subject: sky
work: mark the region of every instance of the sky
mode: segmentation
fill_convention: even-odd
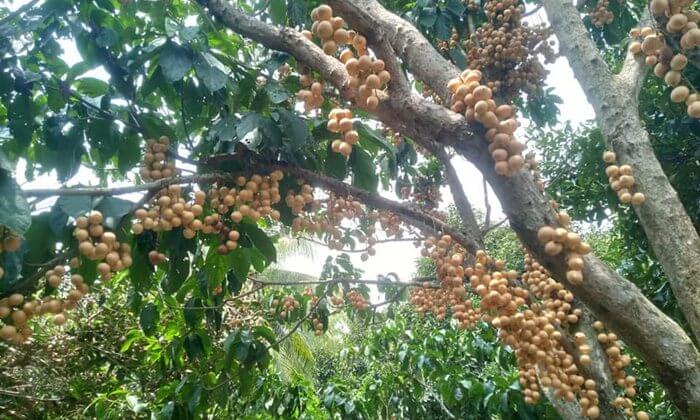
[[[574,127],[595,117],[593,111],[565,58],[560,57],[553,63],[545,66],[549,72],[545,85],[554,89],[554,93],[563,99],[564,103],[560,105],[560,122],[569,121]],[[410,281],[415,269],[415,261],[419,256],[419,250],[415,248],[411,242],[397,242],[376,245],[377,254],[365,263],[361,262],[359,253],[350,253],[353,263],[365,270],[365,279],[372,279],[388,273],[396,273],[402,281]],[[318,245],[311,245],[311,252],[296,254],[281,260],[279,264],[280,268],[315,276],[319,275],[324,261],[328,255],[338,254]],[[452,162],[456,169],[467,196],[475,208],[484,213],[485,206],[482,177],[476,168],[463,158],[455,157]],[[43,176],[31,182],[22,179],[25,165],[20,161],[15,174],[23,188],[51,188],[60,186],[55,177]],[[82,61],[74,44],[65,40],[60,40],[64,53],[63,59],[70,65]],[[501,221],[504,217],[499,201],[489,187],[488,196],[493,222]],[[71,182],[76,183],[84,183],[92,178],[89,170],[83,167]],[[542,9],[527,18],[530,24],[546,22],[546,15]],[[108,80],[108,75],[101,67],[84,75]],[[443,208],[453,201],[448,189],[443,187]],[[25,4],[28,0],[9,1],[13,9]],[[40,209],[49,208],[56,199],[43,201]],[[141,195],[134,194],[120,196],[126,199],[137,200]],[[388,198],[395,198],[393,193],[383,193]],[[518,133],[522,138],[524,129],[522,126]],[[376,293],[371,298],[376,301]]]

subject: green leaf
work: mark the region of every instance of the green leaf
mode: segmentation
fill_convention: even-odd
[[[421,26],[428,27],[432,27],[435,23],[437,19],[437,9],[434,7],[424,7],[420,12],[418,21]]]
[[[246,330],[240,332],[239,337],[241,338],[236,342],[235,349],[235,357],[239,362],[243,363],[247,360],[250,349],[252,343],[252,339],[250,335],[250,331]]]
[[[159,420],[171,420],[173,417],[174,412],[175,408],[175,405],[173,401],[168,401],[163,407],[160,412],[158,416]]]
[[[157,330],[157,326],[160,314],[156,306],[152,303],[147,303],[142,309],[140,313],[139,322],[141,328],[145,335],[149,336],[154,334]]]
[[[375,130],[368,127],[364,124],[356,123],[355,128],[358,133],[360,139],[360,143],[363,145],[368,144],[368,149],[373,146],[383,149],[386,153],[393,157],[395,151],[394,147],[386,141],[386,139],[382,136]],[[371,150],[370,150],[373,154],[377,154]]]
[[[262,118],[258,113],[254,112],[250,112],[243,116],[238,124],[236,128],[236,134],[239,140],[243,140],[247,134],[256,129],[259,125]]]
[[[247,249],[240,247],[230,253],[230,258],[234,272],[239,279],[247,279],[248,273],[250,271],[251,261],[250,256]]]
[[[200,324],[203,318],[204,314],[204,310],[200,308],[204,305],[203,304],[202,299],[198,298],[192,297],[186,303],[183,309],[183,312],[186,323],[191,327],[195,327]]]
[[[165,79],[171,82],[179,81],[185,76],[192,66],[192,62],[189,50],[185,48],[172,43],[168,43],[164,47],[160,54],[159,62],[161,70]]]
[[[110,88],[109,84],[102,80],[90,77],[83,77],[85,78],[78,79],[75,83],[77,91],[86,95],[90,97],[97,97],[102,96],[108,93]]]
[[[352,183],[353,185],[371,192],[375,192],[378,184],[378,178],[375,171],[376,169],[374,165],[373,160],[369,154],[360,148],[354,147],[351,155],[349,161],[353,171],[353,176]]]
[[[255,224],[251,223],[243,223],[241,226],[242,233],[246,234],[253,244],[263,255],[268,263],[277,262],[277,256],[274,244],[267,234]]]
[[[96,39],[96,44],[101,47],[110,47],[116,44],[119,40],[119,34],[114,30],[110,28],[103,28],[100,32]]]
[[[75,218],[84,215],[94,209],[100,202],[103,198],[95,198],[88,196],[62,196],[57,200],[57,204],[66,215]]]
[[[286,109],[280,109],[278,112],[280,119],[280,123],[284,136],[291,140],[291,146],[295,149],[303,147],[308,140],[309,136],[308,127],[305,120],[300,117],[296,114]]]
[[[192,333],[184,339],[184,347],[187,355],[190,360],[194,360],[198,359],[205,354],[205,350],[203,341],[201,337],[198,333]]]
[[[161,284],[162,289],[165,293],[172,294],[178,291],[188,277],[190,272],[190,263],[189,252],[193,250],[196,244],[194,240],[184,238],[182,232],[183,228],[177,228],[166,233],[163,243],[167,245],[169,260],[168,271]]]
[[[221,142],[231,142],[237,139],[237,129],[238,125],[235,117],[230,115],[226,115],[212,127],[209,133],[210,139],[217,139]]]
[[[265,86],[265,90],[270,98],[271,101],[275,104],[279,104],[285,101],[290,98],[290,94],[282,85],[277,82],[273,80],[268,80]]]
[[[237,295],[240,291],[244,282],[237,276],[234,270],[230,270],[226,275],[227,285],[228,291],[233,295]]]
[[[124,136],[121,137],[117,145],[117,160],[118,158],[117,167],[122,175],[126,174],[129,170],[133,169],[139,162],[141,158],[141,153],[139,137],[135,134]]]
[[[461,0],[447,0],[446,5],[446,9],[451,12],[457,17],[461,17],[464,12],[466,9],[466,7]]]
[[[236,332],[230,332],[225,341],[223,346],[224,352],[223,370],[228,372],[231,368],[233,363],[234,357],[234,350],[238,333]]]
[[[452,48],[448,51],[450,56],[458,67],[461,69],[465,69],[468,65],[467,59],[461,49],[462,48]]]
[[[203,82],[206,87],[212,92],[214,92],[224,87],[228,79],[228,72],[226,68],[218,59],[208,52],[203,52],[195,56],[194,62],[194,66],[198,76]]]
[[[55,112],[59,112],[63,108],[66,103],[62,93],[60,84],[52,80],[47,85],[47,102],[50,109]]]
[[[115,197],[109,196],[105,196],[96,207],[96,210],[100,211],[104,216],[104,220],[103,224],[108,228],[114,230],[120,223],[123,217],[129,213],[134,204],[133,202]]]
[[[449,40],[452,34],[452,24],[451,20],[447,14],[443,13],[439,13],[435,22],[434,27],[435,32],[438,38],[445,40]]]
[[[28,147],[31,142],[34,131],[37,125],[34,121],[37,111],[37,109],[30,95],[26,93],[18,93],[8,107],[8,114],[7,118],[9,123],[10,132],[22,148]]]
[[[270,5],[270,13],[273,23],[280,25],[284,25],[286,22],[286,7],[285,0],[271,0]]]
[[[274,332],[271,328],[264,326],[258,326],[253,329],[254,336],[258,337],[262,337],[266,339],[270,344],[276,343],[277,338]],[[279,347],[276,345],[272,348],[276,349]]]
[[[331,146],[332,142],[329,142],[327,149],[327,157],[324,162],[324,172],[328,175],[337,179],[342,180],[346,177],[347,173],[347,161],[345,157],[339,153],[333,151]]]
[[[12,177],[7,173],[0,172],[0,225],[4,226],[19,235],[25,235],[31,224],[31,215],[29,205],[20,187]]]

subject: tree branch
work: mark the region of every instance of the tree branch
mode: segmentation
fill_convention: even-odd
[[[321,48],[292,28],[274,26],[263,22],[247,15],[239,9],[223,0],[197,0],[201,5],[207,7],[211,13],[224,25],[239,34],[265,45],[269,48],[289,53],[297,59],[321,74],[324,79],[330,82],[340,90],[343,97],[350,98],[357,93],[348,86],[349,76],[344,66],[339,60],[325,54]]]
[[[378,2],[374,0],[330,0],[329,4],[354,28],[363,33],[372,34],[377,38],[387,39],[397,55],[401,57],[413,76],[427,85],[444,99],[450,97],[447,82],[460,73],[459,69],[443,58],[433,47],[430,43],[413,25],[388,11]]]
[[[311,317],[320,304],[320,302],[326,299],[325,293],[323,296],[319,297],[309,309],[308,313],[301,319],[285,334],[273,343],[267,346],[267,350],[277,347],[281,343],[291,336],[301,325]]]
[[[319,285],[339,283],[347,283],[383,285],[398,286],[423,287],[425,282],[433,282],[437,279],[433,277],[417,277],[408,282],[398,282],[375,279],[343,279],[317,280],[305,281],[307,280],[285,282],[283,281],[267,281],[251,278],[252,281],[263,286],[285,286],[308,285]],[[429,285],[430,288],[439,288],[439,285],[435,284],[436,285]]]
[[[628,51],[620,71],[615,77],[618,83],[626,87],[630,97],[634,99],[635,103],[638,97],[648,72],[648,67],[644,62],[642,55],[636,56]],[[640,20],[640,24],[644,26],[652,23],[648,6],[644,12]]]

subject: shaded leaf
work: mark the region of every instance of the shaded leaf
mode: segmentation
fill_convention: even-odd
[[[192,62],[190,52],[185,48],[172,43],[168,43],[164,47],[160,54],[159,62],[161,70],[165,79],[172,82],[181,80],[190,69],[192,66]]]
[[[12,177],[7,173],[0,172],[0,225],[4,226],[19,235],[24,235],[30,227],[31,221],[30,207],[20,187]]]
[[[141,328],[145,335],[150,336],[156,332],[159,318],[159,312],[156,306],[152,303],[147,303],[142,309],[140,313],[139,320],[139,324]]]

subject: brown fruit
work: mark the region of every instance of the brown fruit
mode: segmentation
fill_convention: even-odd
[[[670,68],[673,70],[679,71],[684,69],[687,65],[688,61],[687,57],[683,54],[678,54],[674,56],[673,57],[670,62]]]
[[[63,325],[67,322],[67,318],[64,313],[55,314],[52,320],[54,324],[59,326]]]
[[[688,105],[687,112],[688,116],[692,118],[700,118],[700,100],[697,100]]]
[[[670,97],[671,101],[677,103],[685,102],[685,101],[690,94],[690,93],[689,89],[685,86],[676,86],[671,92]]]
[[[611,164],[615,162],[616,160],[616,155],[614,152],[610,151],[605,151],[603,155],[603,159],[605,163]]]
[[[660,16],[664,14],[668,8],[668,1],[666,0],[652,0],[650,3],[649,7],[652,13],[657,16]]]
[[[315,9],[317,14],[318,20],[329,20],[332,18],[332,14],[333,12],[331,7],[327,5],[323,4],[321,5]]]

